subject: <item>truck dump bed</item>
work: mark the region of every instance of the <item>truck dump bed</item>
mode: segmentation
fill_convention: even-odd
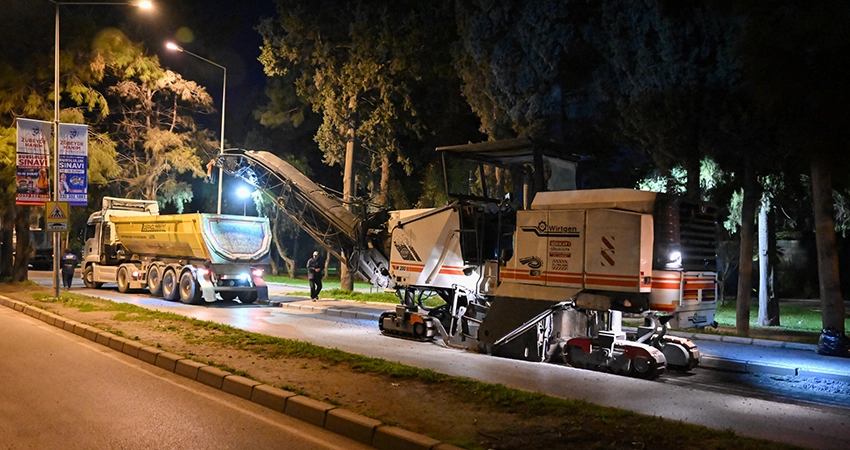
[[[192,214],[141,216],[129,216],[111,215],[110,220],[113,224],[116,235],[126,250],[139,256],[154,255],[161,257],[181,258],[199,260],[209,260],[214,264],[238,262],[243,263],[260,263],[269,256],[271,238],[268,220],[263,218],[196,213]]]

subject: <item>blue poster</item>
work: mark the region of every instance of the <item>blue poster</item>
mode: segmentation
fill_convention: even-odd
[[[59,201],[66,201],[72,206],[86,206],[88,202],[87,193],[88,182],[87,177],[87,126],[76,124],[59,124],[59,131]]]

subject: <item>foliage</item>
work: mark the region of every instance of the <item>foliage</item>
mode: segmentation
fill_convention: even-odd
[[[680,164],[670,170],[668,176],[664,176],[660,174],[656,173],[639,181],[636,187],[637,189],[658,192],[680,194],[684,194],[686,188],[687,172]],[[723,180],[726,176],[718,164],[709,158],[703,158],[700,165],[700,190],[702,194],[702,200],[706,201],[710,201],[714,189],[721,184]]]
[[[177,73],[162,68],[157,57],[146,55],[141,46],[132,42],[118,30],[108,29],[99,33],[94,40],[94,70],[105,79],[116,81],[108,89],[108,93],[116,104],[115,108],[122,119],[110,127],[120,146],[118,159],[123,174],[117,178],[126,196],[149,199],[158,199],[162,204],[173,203],[178,212],[182,212],[183,205],[192,200],[192,186],[180,176],[186,173],[200,179],[205,175],[201,158],[209,159],[217,146],[210,133],[198,127],[193,118],[195,112],[209,112],[212,100],[208,93],[194,82],[185,79]],[[202,154],[198,149],[206,150]]]
[[[739,32],[736,20],[726,20],[709,6],[690,2],[678,3],[658,1],[608,1],[603,4],[601,21],[605,30],[603,51],[611,65],[611,85],[617,90],[612,95],[616,108],[617,132],[626,142],[649,154],[662,171],[681,165],[690,176],[685,191],[691,198],[701,198],[697,176],[700,171],[700,161],[712,150],[710,138],[725,118],[720,107],[739,82],[738,64],[732,50]]]
[[[576,122],[582,122],[595,114],[593,75],[601,60],[591,45],[588,26],[593,22],[594,7],[586,2],[566,2],[555,0],[533,1],[514,0],[502,2],[458,2],[456,11],[459,40],[453,48],[455,69],[463,81],[463,95],[481,121],[481,131],[496,139],[525,136],[569,142],[567,131]]]
[[[297,94],[323,116],[315,138],[328,165],[343,164],[349,129],[355,130],[355,141],[366,151],[357,157],[359,184],[369,188],[374,200],[383,205],[387,202],[393,165],[399,164],[406,176],[412,173],[416,157],[412,154],[435,127],[429,119],[439,115],[447,84],[439,79],[448,66],[448,55],[442,52],[454,36],[443,27],[427,25],[450,21],[450,2],[428,3],[405,1],[388,3],[377,1],[330,1],[314,2],[307,6],[298,1],[278,0],[278,18],[265,20],[258,28],[264,39],[260,60],[269,76],[294,76]],[[286,120],[298,120],[300,116],[296,111]],[[279,120],[266,113],[265,120]]]

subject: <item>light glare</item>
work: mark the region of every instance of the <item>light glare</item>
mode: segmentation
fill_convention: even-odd
[[[237,196],[242,199],[246,199],[250,197],[251,193],[250,189],[244,186],[240,186],[236,191]]]

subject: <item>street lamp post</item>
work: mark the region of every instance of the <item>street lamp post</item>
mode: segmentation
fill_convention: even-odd
[[[55,31],[54,54],[54,128],[53,132],[54,170],[54,182],[53,201],[59,201],[60,191],[58,174],[59,170],[59,134],[60,112],[60,71],[59,67],[60,61],[60,6],[69,5],[79,6],[92,5],[115,5],[134,6],[144,9],[151,9],[153,4],[149,1],[119,2],[61,2],[50,0],[55,6]],[[60,246],[61,242],[59,233],[54,233],[53,246],[53,273],[54,295],[59,298],[59,286]]]
[[[220,154],[223,154],[225,133],[225,111],[226,89],[226,76],[227,68],[201,56],[191,52],[173,43],[169,42],[165,45],[169,50],[176,51],[188,54],[217,67],[223,69],[223,82],[222,97],[221,120],[220,151]],[[222,183],[223,169],[219,167],[218,175],[217,210],[216,209],[217,214],[221,214],[222,200]]]

